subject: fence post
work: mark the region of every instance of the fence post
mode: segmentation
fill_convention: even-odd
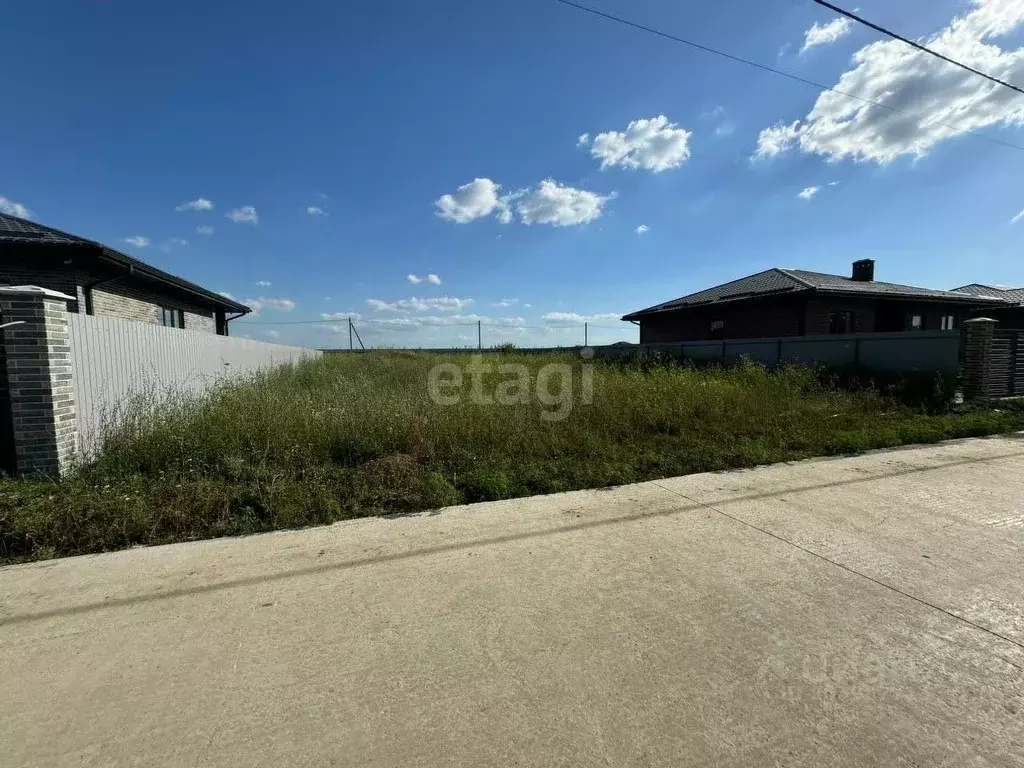
[[[3,331],[17,473],[24,475],[47,475],[58,477],[66,473],[72,464],[78,440],[78,432],[73,389],[73,369],[71,360],[67,302],[76,299],[61,293],[33,286],[0,287],[0,312],[6,327]]]
[[[964,400],[983,401],[990,399],[991,390],[992,356],[994,332],[997,321],[990,318],[974,318],[964,322],[961,340],[963,365],[962,376]]]

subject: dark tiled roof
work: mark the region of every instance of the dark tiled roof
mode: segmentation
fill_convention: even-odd
[[[962,292],[931,289],[877,281],[856,281],[849,277],[802,270],[773,268],[749,276],[691,294],[626,315],[623,320],[632,320],[644,315],[699,305],[714,304],[783,293],[818,292],[884,297],[902,297],[914,299],[933,299],[964,303],[992,302],[1009,300],[997,297],[972,295]]]
[[[806,290],[810,287],[780,269],[770,269],[765,271],[707,289],[632,313],[623,319],[628,319],[638,315],[675,309],[689,306],[730,301],[755,296]]]
[[[161,282],[170,284],[189,293],[200,296],[232,312],[247,313],[252,310],[246,306],[177,276],[170,274],[128,255],[94,241],[67,233],[32,221],[6,214],[0,213],[0,242],[23,243],[87,247],[94,249],[98,258],[134,269],[139,274]]]
[[[1024,288],[1013,288],[1005,286],[993,286],[975,283],[953,289],[954,292],[963,293],[982,298],[995,298],[1010,301],[1017,303],[1024,303]]]
[[[0,242],[27,242],[68,245],[94,245],[99,246],[99,244],[31,221],[6,214],[0,213]]]
[[[821,291],[879,296],[897,296],[911,298],[931,298],[955,301],[965,301],[964,295],[956,292],[876,281],[856,281],[848,277],[808,271],[807,270],[781,270],[815,289]]]

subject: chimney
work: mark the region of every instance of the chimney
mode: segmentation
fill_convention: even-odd
[[[874,280],[874,271],[875,261],[872,259],[863,259],[853,262],[852,268],[852,280],[860,282],[870,282]]]

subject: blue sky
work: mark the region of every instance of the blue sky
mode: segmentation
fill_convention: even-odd
[[[355,2],[129,2],[125,0],[53,1],[8,8],[0,33],[5,75],[5,107],[0,125],[0,205],[60,228],[108,243],[170,271],[261,306],[253,322],[239,321],[232,332],[318,346],[348,345],[347,327],[299,323],[353,312],[365,341],[396,346],[475,343],[475,318],[483,318],[485,343],[576,344],[589,317],[592,343],[636,338],[636,328],[612,319],[617,315],[774,265],[846,273],[855,258],[876,258],[878,279],[947,288],[973,281],[1024,286],[1023,221],[1011,222],[1024,206],[1024,152],[945,129],[944,123],[1024,146],[1024,99],[838,19],[810,1],[682,3],[665,0],[591,0],[594,7],[904,109],[899,116],[839,97],[615,24],[547,0],[494,3],[466,0]],[[1024,0],[857,0],[862,15],[912,36],[942,35],[934,45],[1007,79],[1024,83]]]

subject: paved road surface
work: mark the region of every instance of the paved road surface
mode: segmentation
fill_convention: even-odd
[[[1021,766],[1024,752],[1024,438],[1000,438],[730,473],[693,476],[614,489],[457,508],[415,517],[356,521],[314,530],[131,551],[0,570],[0,764],[7,765],[430,766]]]

